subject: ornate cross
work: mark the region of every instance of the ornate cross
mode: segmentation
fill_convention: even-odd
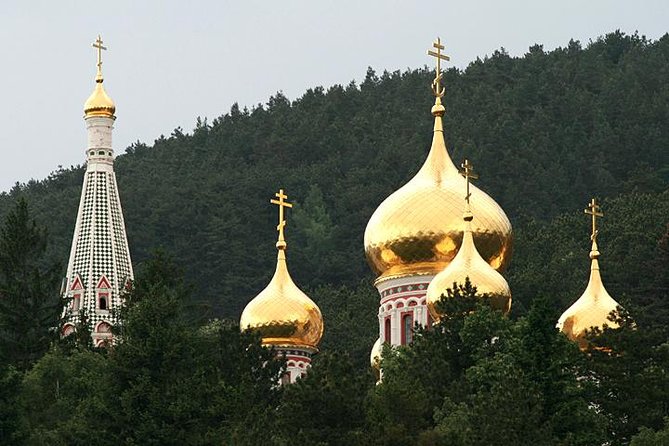
[[[101,72],[102,62],[101,58],[102,50],[107,50],[106,46],[102,46],[103,42],[100,35],[99,34],[96,40],[92,45],[93,47],[97,49],[97,62],[98,72]]]
[[[600,207],[596,202],[596,198],[592,198],[591,202],[588,205],[588,209],[585,209],[583,213],[591,215],[592,219],[592,227],[591,239],[594,243],[598,234],[597,223],[597,217],[603,217],[603,213]]]
[[[279,206],[279,222],[277,226],[277,230],[279,233],[279,242],[285,242],[284,233],[284,228],[286,224],[284,217],[284,208],[292,208],[292,204],[284,200],[288,198],[284,193],[284,189],[280,189],[278,193],[274,193],[278,200],[272,198],[270,201],[271,204],[275,204]]]
[[[470,189],[470,180],[479,178],[479,176],[473,172],[473,166],[466,157],[464,161],[461,165],[462,169],[459,173],[466,178],[466,194],[465,199],[467,204],[469,205],[471,196]]]
[[[441,50],[444,50],[445,47],[441,44],[440,38],[436,38],[438,39],[433,43],[433,47],[438,51],[427,50],[427,54],[436,58],[436,74],[432,84],[432,89],[435,96],[439,97],[443,97],[444,93],[444,88],[440,85],[440,81],[442,76],[441,71],[441,60],[449,61],[450,57],[446,55],[441,53]]]

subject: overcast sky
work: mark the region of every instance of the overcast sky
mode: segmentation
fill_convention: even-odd
[[[43,178],[60,165],[67,166],[83,163],[86,140],[82,105],[94,87],[95,50],[90,46],[99,32],[109,50],[103,55],[106,90],[118,105],[113,147],[118,155],[135,140],[150,144],[162,134],[169,135],[178,125],[190,133],[198,116],[212,119],[227,112],[234,102],[249,106],[266,102],[270,96],[280,90],[290,99],[298,98],[307,88],[363,80],[368,66],[378,71],[421,67],[432,63],[425,54],[435,36],[441,36],[454,65],[463,68],[471,61],[504,46],[511,55],[521,55],[534,43],[542,43],[547,50],[566,45],[571,37],[585,43],[615,29],[656,39],[669,31],[669,0],[457,1],[236,1],[144,1],[130,0],[98,1],[27,1],[3,0],[0,15],[0,191],[8,190],[14,183]]]

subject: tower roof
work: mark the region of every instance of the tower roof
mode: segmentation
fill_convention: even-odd
[[[85,117],[98,116],[114,118],[116,108],[114,102],[107,94],[103,85],[104,79],[102,73],[102,57],[101,59],[102,50],[106,50],[107,48],[103,46],[103,42],[100,36],[96,40],[92,46],[97,49],[97,72],[95,80],[96,84],[94,90],[86,101],[84,107]]]
[[[479,294],[486,294],[494,307],[506,313],[511,309],[511,292],[507,282],[502,275],[491,266],[480,254],[475,244],[472,228],[474,217],[470,203],[471,191],[469,181],[471,177],[470,165],[466,159],[463,165],[467,191],[465,195],[465,210],[463,218],[464,224],[462,243],[455,257],[445,269],[436,275],[429,285],[427,291],[427,302],[428,308],[433,318],[438,321],[441,317],[435,305],[448,288],[452,288],[454,283],[461,284],[465,283],[467,277],[476,288]]]
[[[567,337],[578,343],[582,350],[588,346],[585,337],[587,330],[594,328],[602,329],[606,326],[613,328],[618,328],[618,324],[608,319],[609,314],[620,306],[608,293],[602,282],[598,260],[600,256],[597,241],[598,230],[597,225],[597,217],[603,217],[603,213],[601,213],[594,197],[585,212],[592,216],[591,250],[589,255],[591,262],[589,282],[584,292],[561,316],[558,321],[557,326]]]
[[[433,139],[427,159],[417,174],[407,183],[384,200],[374,212],[366,227],[364,241],[366,257],[373,271],[378,274],[377,282],[392,278],[420,275],[433,275],[443,270],[455,256],[462,241],[461,214],[464,204],[462,193],[465,183],[448,154],[444,138],[442,118],[446,110],[442,104],[443,89],[440,85],[441,74],[439,64],[432,88],[435,95],[435,105],[431,108],[434,119]],[[478,188],[472,187],[473,204],[471,209],[477,217],[476,222],[472,227],[472,234],[483,258],[497,270],[504,270],[511,258],[512,244],[512,228],[506,214],[492,198]],[[439,55],[438,61],[445,57],[440,52],[443,47],[438,40],[434,45]]]
[[[285,221],[283,217],[283,207],[293,207],[283,199],[288,198],[281,190],[276,195],[279,199],[270,201],[279,205],[279,238],[276,245],[278,250],[276,270],[270,282],[246,307],[241,316],[240,325],[242,329],[251,329],[256,330],[261,334],[263,343],[275,346],[317,348],[323,333],[323,319],[319,308],[308,296],[295,285],[288,271],[286,259],[286,252],[287,246],[284,236]]]

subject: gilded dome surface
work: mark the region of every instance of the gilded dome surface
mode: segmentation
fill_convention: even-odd
[[[364,239],[366,257],[373,271],[379,275],[377,282],[387,279],[417,275],[433,275],[443,270],[454,258],[462,242],[462,212],[465,202],[462,192],[465,186],[465,181],[448,155],[444,139],[442,121],[443,109],[438,98],[433,111],[435,120],[432,144],[427,159],[419,171],[409,182],[385,199],[372,215],[365,230]],[[509,263],[512,252],[512,228],[507,216],[498,204],[484,192],[472,185],[472,211],[477,217],[472,230],[474,240],[482,257],[496,270],[503,271]]]
[[[453,288],[453,283],[464,284],[467,277],[476,288],[479,294],[487,294],[493,307],[505,313],[509,313],[511,306],[511,292],[507,282],[502,275],[480,256],[475,245],[472,232],[470,228],[471,222],[467,220],[462,245],[455,257],[445,269],[436,275],[429,285],[427,291],[427,304],[431,315],[436,322],[441,316],[436,308],[436,304],[448,288]]]
[[[240,325],[242,329],[248,329],[257,330],[261,335],[264,344],[280,346],[287,346],[304,347],[316,349],[323,334],[323,319],[319,308],[310,298],[295,285],[287,269],[285,251],[280,249],[278,255],[276,270],[273,277],[268,286],[255,297],[246,307],[241,316]]]
[[[113,101],[107,94],[104,88],[102,80],[100,76],[96,81],[96,85],[93,92],[86,101],[84,107],[85,117],[96,116],[113,117],[116,109]]]
[[[584,292],[579,299],[570,306],[561,316],[558,321],[557,326],[568,338],[578,343],[579,347],[583,349],[587,347],[586,331],[594,327],[602,330],[605,325],[611,328],[618,328],[618,323],[608,320],[608,315],[620,305],[609,295],[602,282],[598,262],[599,252],[595,240],[590,255],[591,259],[591,270],[588,284]]]
[[[373,369],[377,371],[381,370],[380,369],[380,365],[382,352],[382,345],[381,340],[379,337],[374,344],[370,353],[370,364]]]

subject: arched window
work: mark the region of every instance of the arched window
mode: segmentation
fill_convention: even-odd
[[[409,345],[412,341],[413,318],[413,314],[407,314],[403,316],[403,333],[404,337],[403,341],[403,345]]]
[[[62,333],[63,337],[69,336],[70,334],[74,333],[75,329],[75,327],[71,324],[66,324],[63,328]]]
[[[384,341],[389,344],[391,343],[391,321],[390,317],[386,317],[384,327]]]
[[[81,298],[81,294],[77,293],[78,294],[74,294],[72,301],[72,310],[76,312],[77,311],[81,308],[80,307],[81,301],[80,303]]]
[[[111,333],[111,326],[109,323],[102,321],[104,322],[99,323],[95,331],[98,333]]]

